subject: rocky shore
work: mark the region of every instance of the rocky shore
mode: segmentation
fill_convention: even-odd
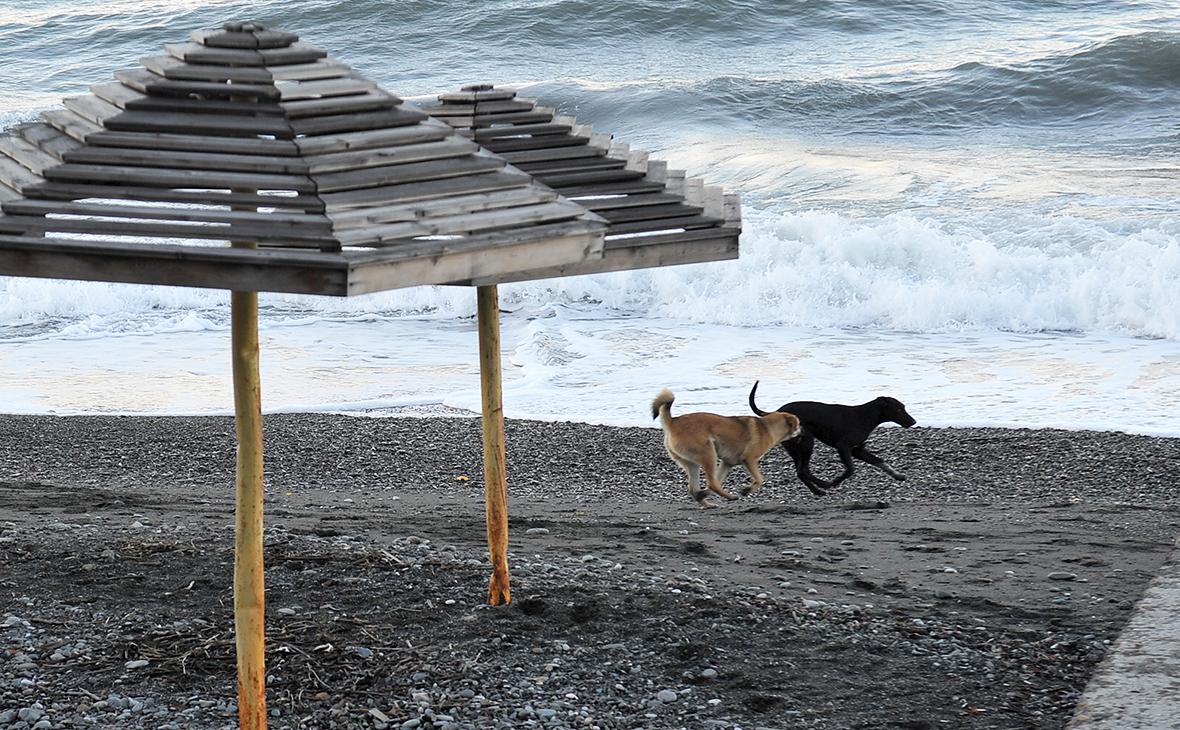
[[[518,421],[508,422],[513,604],[487,607],[479,421],[466,418],[370,418],[295,413],[267,417],[268,701],[272,728],[1062,728],[1088,679],[1180,531],[1180,451],[1175,440],[1109,433],[980,429],[881,429],[872,445],[910,478],[900,483],[867,468],[822,500],[804,490],[777,449],[763,461],[768,487],[748,498],[707,511],[690,504],[682,475],[663,453],[659,430]],[[232,620],[233,424],[228,418],[0,417],[0,728],[228,728],[236,726]],[[827,475],[839,466],[823,451],[815,468]]]

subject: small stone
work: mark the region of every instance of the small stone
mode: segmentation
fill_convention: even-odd
[[[36,722],[33,726],[33,730],[50,730],[52,727],[52,723],[47,719],[43,719]]]
[[[707,668],[701,671],[700,676],[705,679],[714,679],[718,677],[718,671],[712,668]]]
[[[678,700],[679,696],[675,691],[668,689],[663,689],[657,695],[657,699],[661,702],[666,704]]]
[[[1059,581],[1072,581],[1077,580],[1078,576],[1074,573],[1062,571],[1055,571],[1048,574],[1047,578],[1050,580]]]
[[[814,609],[819,608],[825,605],[823,601],[807,599],[802,599],[802,603],[805,609]]]
[[[278,609],[278,614],[289,616],[294,615],[298,612],[294,609],[289,607],[283,607]]]
[[[143,659],[139,659],[135,660],[132,660],[125,663],[125,667],[132,670],[141,668],[145,667],[149,665],[149,660]]]
[[[526,530],[526,535],[547,535],[551,532],[548,528],[536,527],[534,528],[530,528]]]

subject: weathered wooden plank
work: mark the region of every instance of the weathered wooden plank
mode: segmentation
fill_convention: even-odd
[[[246,24],[234,22],[221,29],[194,31],[190,35],[193,41],[206,46],[220,48],[236,48],[261,49],[285,47],[298,41],[299,36],[293,33],[284,31],[247,29]]]
[[[217,82],[229,82],[260,85],[272,83],[274,78],[268,69],[258,67],[228,66],[218,66],[186,63],[170,56],[162,56],[140,57],[140,63],[151,72],[168,79],[190,81]]]
[[[451,92],[438,95],[438,99],[443,102],[454,102],[461,103],[479,100],[484,101],[493,101],[508,100],[514,98],[516,93],[514,90],[504,89],[491,89],[479,91],[469,91]]]
[[[488,150],[500,154],[517,151],[566,147],[585,146],[589,141],[589,137],[554,134],[550,135],[515,137],[493,138],[481,142]]]
[[[154,244],[133,244],[125,242],[0,236],[0,275],[6,275],[257,291],[342,295],[348,294],[349,263],[342,255],[335,253]]]
[[[0,229],[20,233],[32,232],[77,233],[112,236],[153,237],[180,239],[247,241],[273,246],[320,249],[326,245],[336,246],[335,239],[322,231],[298,226],[277,227],[263,224],[237,223],[222,224],[166,220],[162,222],[139,219],[108,219],[5,215],[2,219],[5,223]]]
[[[268,67],[274,81],[305,81],[327,79],[350,76],[352,71],[351,67],[338,61],[324,59],[312,63],[275,66]]]
[[[374,224],[336,231],[337,237],[344,246],[403,244],[406,239],[422,236],[465,234],[544,223],[576,219],[585,212],[577,206],[563,201],[557,201],[500,209],[493,209],[384,224]]]
[[[88,136],[86,140],[89,144],[100,146],[168,152],[184,150],[198,152],[296,157],[300,153],[293,141],[255,138],[214,137],[186,134],[130,132],[116,131],[99,131]]]
[[[726,226],[740,229],[741,225],[741,207],[740,196],[736,194],[726,194],[723,196],[724,206],[724,217]]]
[[[515,165],[520,169],[536,176],[548,178],[565,173],[599,171],[621,170],[625,169],[625,161],[612,159],[600,156],[594,157],[538,162],[523,162]],[[643,172],[630,171],[642,176]]]
[[[328,154],[305,158],[310,173],[319,174],[347,170],[354,170],[464,156],[475,153],[480,147],[470,141],[456,137],[452,137],[439,141],[420,144],[409,144]]]
[[[361,188],[376,187],[422,182],[436,179],[477,174],[503,168],[505,164],[503,160],[494,157],[473,155],[425,162],[402,164],[383,167],[323,174],[316,177],[316,182],[321,193],[332,193]]]
[[[322,115],[352,114],[392,109],[400,103],[396,97],[376,89],[359,94],[335,96],[325,98],[285,101],[280,104],[289,117],[294,119]]]
[[[296,228],[312,230],[326,236],[330,233],[333,223],[321,214],[293,213],[276,213],[187,207],[91,203],[70,201],[23,199],[4,206],[6,212],[16,215],[41,216],[52,214],[161,220],[172,220],[184,222],[203,222],[225,224],[252,224],[271,227],[275,229]]]
[[[335,212],[328,214],[337,230],[382,224],[464,214],[496,209],[554,201],[558,197],[554,191],[539,185],[528,186],[466,195],[450,196],[401,204]]]
[[[114,82],[92,86],[91,91],[100,98],[122,109],[130,111],[149,111],[187,113],[240,115],[247,116],[260,115],[281,116],[285,111],[277,104],[258,100],[237,101],[221,99],[185,98],[173,96],[153,96],[139,92],[122,83]]]
[[[293,125],[281,117],[271,117],[225,116],[205,114],[131,111],[127,111],[106,120],[105,125],[109,130],[156,133],[198,134],[216,136],[254,137],[260,135],[271,135],[280,139],[289,139],[294,137]]]
[[[681,202],[668,204],[638,207],[615,208],[595,211],[612,223],[612,227],[620,223],[650,221],[659,226],[659,219],[679,218],[702,215],[702,208],[685,205]]]
[[[287,47],[267,49],[222,48],[206,46],[195,42],[164,45],[165,49],[171,56],[191,64],[262,66],[298,63],[309,63],[327,56],[326,52],[310,44],[299,42]]]
[[[171,188],[285,190],[300,193],[315,193],[316,185],[305,176],[291,175],[198,170],[166,169],[130,166],[65,163],[45,170],[45,176],[48,180],[86,184],[90,183]]]
[[[61,160],[57,159],[21,137],[5,135],[0,135],[0,153],[8,156],[33,172],[36,176],[43,176],[43,171],[47,168],[61,164]]]
[[[494,233],[445,241],[426,241],[374,250],[370,253],[357,253],[349,256],[352,265],[349,293],[355,295],[404,286],[445,283],[487,278],[533,266],[552,266],[601,255],[601,230],[579,220],[569,222],[533,227],[522,232]]]
[[[534,268],[501,276],[456,283],[479,285],[602,273],[737,259],[739,254],[738,235],[721,229],[706,229],[702,231],[691,231],[659,235],[641,236],[607,237],[603,258],[548,268]]]
[[[77,97],[68,97],[63,100],[63,105],[86,120],[101,126],[105,126],[107,121],[118,116],[123,113],[121,109],[90,94]]]
[[[581,206],[597,212],[632,207],[637,207],[678,203],[682,202],[682,197],[666,193],[636,194],[622,194],[614,195],[608,191],[603,191],[602,195],[609,195],[613,196],[596,199],[592,198],[581,199],[577,201]]]
[[[294,144],[302,155],[312,156],[381,148],[390,146],[431,142],[442,140],[452,135],[451,130],[442,124],[419,124],[417,125],[342,133],[312,137],[302,137],[294,140]]]
[[[685,217],[665,218],[657,220],[644,220],[616,223],[612,224],[609,233],[614,234],[635,233],[683,228],[688,229],[720,227],[723,221],[718,219],[700,215],[690,215]]]
[[[49,125],[67,135],[81,142],[87,141],[90,135],[103,129],[102,127],[67,109],[53,110],[42,112],[41,116]]]
[[[34,123],[20,126],[14,131],[23,139],[57,159],[61,160],[65,153],[82,145],[76,140],[45,123]]]
[[[23,192],[32,187],[44,182],[43,178],[31,171],[23,165],[4,154],[0,154],[0,180],[9,187],[15,190]]]
[[[554,109],[546,107],[536,107],[534,111],[514,112],[491,114],[477,113],[471,120],[471,124],[465,125],[475,128],[483,128],[505,124],[530,124],[547,123],[552,120]]]
[[[546,124],[531,124],[509,125],[494,127],[488,127],[474,130],[474,138],[478,141],[483,142],[488,140],[511,137],[516,138],[522,138],[526,136],[543,136],[563,134],[569,134],[573,128],[567,124],[561,124],[550,123]]]
[[[529,100],[514,100],[492,101],[488,100],[471,103],[446,103],[435,105],[425,105],[421,107],[423,111],[435,117],[458,116],[471,116],[509,112],[533,111],[536,102]]]
[[[425,114],[402,107],[395,107],[391,109],[373,112],[314,117],[291,120],[290,126],[294,134],[311,136],[368,130],[380,128],[415,125],[427,118]]]
[[[558,190],[563,196],[580,202],[585,198],[589,198],[610,194],[643,194],[664,192],[664,184],[641,178],[623,181],[578,183],[563,185],[556,185],[549,181],[542,181]]]
[[[65,162],[98,165],[123,165],[141,167],[157,167],[171,169],[223,171],[227,172],[302,175],[306,175],[309,170],[307,162],[297,157],[277,157],[224,153],[212,153],[175,150],[164,156],[158,150],[91,146],[85,146],[66,153]]]
[[[603,157],[605,152],[601,149],[585,145],[578,145],[574,146],[560,146],[516,151],[492,150],[511,163],[520,166],[525,164],[574,159]],[[625,160],[620,160],[620,166],[625,166]]]
[[[533,181],[528,176],[515,172],[500,170],[493,172],[465,177],[439,179],[348,191],[340,193],[320,193],[328,213],[358,208],[382,206],[454,196],[511,189],[530,185]]]
[[[376,84],[358,74],[346,77],[304,81],[275,81],[275,87],[281,95],[282,101],[287,102],[304,100],[321,99],[365,93],[379,88]]]
[[[724,195],[722,188],[715,186],[704,186],[704,214],[716,218],[725,220]]]
[[[115,71],[115,77],[121,82],[141,93],[183,98],[195,95],[205,98],[213,97],[221,99],[242,98],[270,101],[277,101],[280,97],[280,91],[270,82],[254,84],[236,83],[232,85],[220,82],[187,80],[170,80],[143,68]]]
[[[23,191],[27,197],[51,200],[74,200],[94,198],[147,202],[169,202],[211,206],[249,206],[279,209],[295,209],[321,213],[324,209],[323,201],[319,197],[304,195],[273,195],[226,192],[222,190],[190,189],[176,189],[122,185],[49,182],[31,185]]]

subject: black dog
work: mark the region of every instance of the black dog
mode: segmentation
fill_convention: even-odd
[[[882,396],[862,405],[852,406],[806,401],[791,402],[779,407],[777,411],[792,413],[799,418],[803,431],[797,438],[782,443],[794,462],[799,479],[815,494],[820,496],[854,474],[853,457],[881,469],[896,480],[903,481],[906,476],[894,470],[878,456],[867,449],[865,443],[874,429],[883,422],[893,422],[907,428],[917,423],[908,413],[902,403],[894,398]],[[845,468],[844,472],[829,483],[821,480],[811,473],[809,464],[813,451],[815,439],[835,448]],[[767,414],[755,405],[756,381],[749,394],[749,404],[754,413],[763,416]]]

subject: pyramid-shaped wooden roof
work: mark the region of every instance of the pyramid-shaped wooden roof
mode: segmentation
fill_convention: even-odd
[[[554,190],[609,221],[603,257],[546,268],[538,267],[499,280],[542,278],[721,260],[737,258],[741,228],[740,199],[687,174],[613,139],[610,134],[596,133],[591,126],[530,100],[518,98],[514,90],[486,84],[473,84],[419,103],[422,109]]]
[[[502,280],[525,269],[562,266],[601,256],[605,221],[448,126],[415,109],[296,36],[248,22],[226,24],[221,30],[193,33],[192,42],[166,45],[166,54],[141,59],[141,67],[115,73],[115,82],[93,86],[90,94],[65,100],[64,106],[0,138],[0,274],[270,291],[347,295],[422,284]]]

